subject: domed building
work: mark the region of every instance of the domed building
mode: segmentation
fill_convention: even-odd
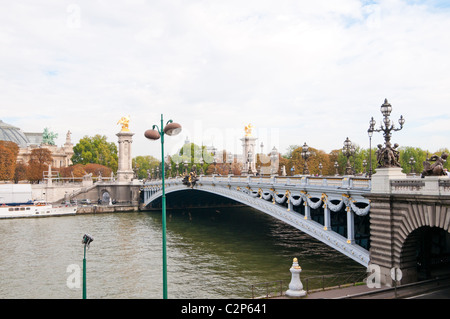
[[[19,147],[20,148],[26,148],[29,143],[29,141],[27,137],[21,130],[21,129],[6,123],[4,123],[1,119],[0,121],[0,140],[6,141],[10,141],[16,143]]]
[[[0,140],[15,142],[19,147],[19,151],[17,159],[17,162],[27,164],[30,158],[32,150],[36,148],[45,148],[50,150],[53,158],[52,167],[58,168],[61,167],[66,167],[72,164],[71,159],[74,153],[73,150],[73,145],[71,142],[71,135],[70,131],[67,132],[65,143],[61,148],[46,141],[44,143],[44,133],[30,133],[24,132],[19,128],[4,122],[0,119]]]

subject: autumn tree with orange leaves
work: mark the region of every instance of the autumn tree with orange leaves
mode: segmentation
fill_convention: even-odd
[[[53,159],[50,150],[43,148],[36,148],[31,151],[31,153],[28,168],[28,180],[32,183],[37,183],[43,179],[43,175],[45,171],[48,171],[48,166],[52,163]]]
[[[17,144],[13,142],[7,141],[0,141],[0,180],[12,180],[14,177],[18,152],[19,150]]]

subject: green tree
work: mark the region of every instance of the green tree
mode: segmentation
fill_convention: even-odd
[[[73,164],[86,164],[91,163],[100,164],[110,168],[115,172],[117,172],[118,166],[118,153],[116,144],[111,142],[107,142],[106,136],[102,136],[98,134],[93,137],[84,136],[73,148],[74,154],[72,157]]]
[[[207,172],[209,166],[213,165],[214,159],[213,155],[207,151],[206,146],[199,146],[194,143],[187,143],[181,148],[177,154],[170,156],[170,160],[172,167],[172,177],[176,172],[176,165],[178,162],[178,173],[180,174],[184,173],[185,167],[185,163],[187,163],[187,168],[188,172],[191,170],[193,165],[195,165],[198,173],[202,167],[204,173]],[[200,162],[203,161],[203,164]]]
[[[370,159],[369,148],[365,149],[360,147],[359,145],[355,145],[355,153],[349,157],[350,164],[356,174],[364,174],[364,173],[368,174],[370,167]],[[347,158],[341,149],[339,152],[337,159],[339,166],[338,170],[341,175],[345,175],[347,164]],[[377,164],[376,157],[375,149],[372,149],[372,173],[375,173]],[[364,168],[364,160],[366,165]]]
[[[154,157],[149,155],[145,156],[138,156],[132,159],[132,166],[137,169],[137,174],[139,179],[146,179],[148,175],[148,170],[150,173],[152,169],[156,169],[156,167],[160,167],[160,161]]]
[[[413,166],[415,174],[420,174],[423,169],[423,163],[427,157],[427,151],[420,149],[422,148],[414,147],[407,146],[405,147],[400,147],[399,150],[400,152],[399,157],[399,161],[402,168],[402,173],[411,173],[411,164],[409,163],[411,158],[416,162]]]

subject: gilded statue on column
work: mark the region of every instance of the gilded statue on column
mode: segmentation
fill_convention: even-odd
[[[129,132],[129,124],[130,116],[128,115],[129,116],[124,116],[116,123],[122,125],[122,129],[120,130],[123,132]]]
[[[252,136],[252,129],[255,127],[251,125],[253,124],[247,124],[249,125],[245,126],[245,134],[246,132],[245,136],[248,137]]]

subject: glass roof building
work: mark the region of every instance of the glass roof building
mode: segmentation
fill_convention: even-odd
[[[21,129],[6,123],[0,120],[0,140],[6,141],[10,141],[14,142],[21,148],[28,147],[26,146],[30,143],[27,137],[24,132],[21,131]]]
[[[50,150],[52,154],[53,160],[52,167],[65,167],[72,164],[71,159],[73,152],[73,147],[70,136],[70,132],[69,130],[66,136],[66,142],[62,147],[58,147],[55,145],[51,145],[43,143],[43,133],[32,133],[24,132],[19,128],[4,122],[0,119],[0,140],[15,142],[19,147],[19,152],[17,162],[28,163],[33,149],[38,148],[46,148]]]

